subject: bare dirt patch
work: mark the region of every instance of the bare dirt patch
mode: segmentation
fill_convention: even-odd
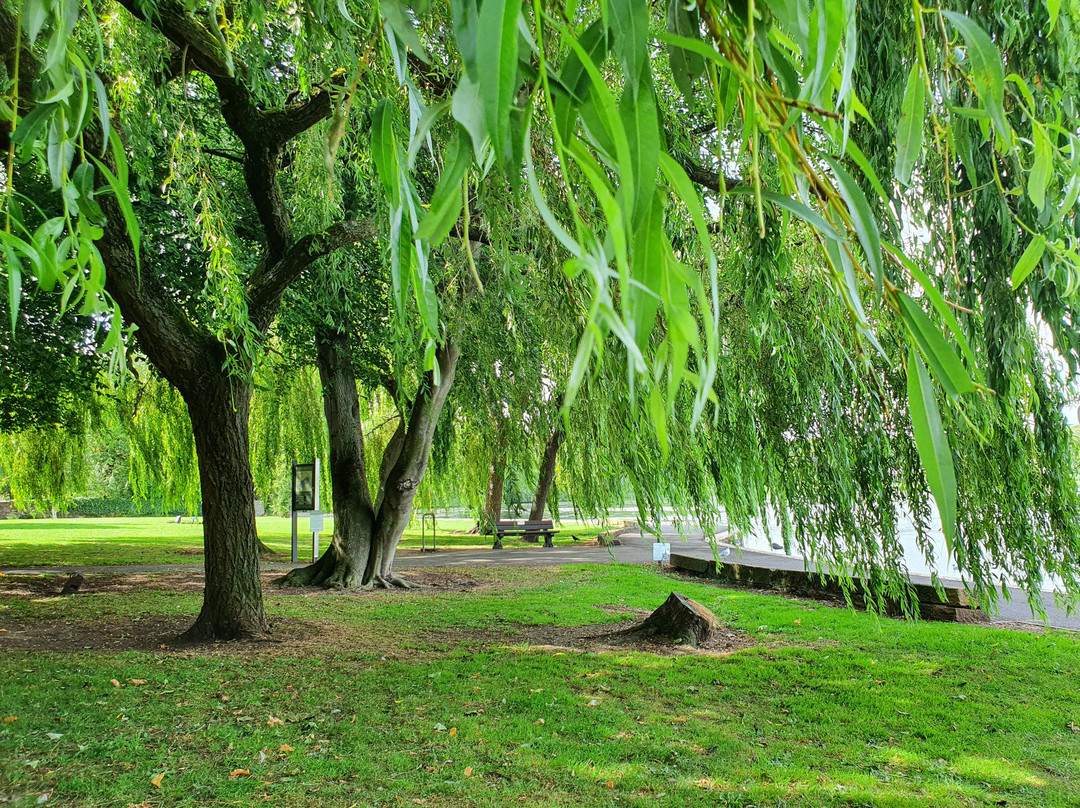
[[[639,620],[629,625],[620,624],[614,629],[609,625],[593,625],[562,627],[540,626],[520,626],[521,630],[529,645],[539,649],[568,650],[593,653],[620,651],[630,651],[662,655],[727,655],[736,651],[759,644],[746,632],[724,626],[719,627],[708,640],[700,644],[697,649],[659,639],[643,639],[628,633],[641,624]]]
[[[627,633],[641,624],[649,611],[623,608],[620,613],[632,614],[641,619],[613,624],[609,623],[573,626],[531,625],[511,623],[496,629],[484,631],[445,630],[428,632],[413,639],[443,648],[464,647],[477,650],[522,646],[542,651],[590,653],[623,652],[640,652],[664,656],[688,654],[707,655],[726,655],[741,649],[761,644],[745,632],[725,626],[719,627],[710,639],[696,649],[658,639],[644,639]]]
[[[141,591],[199,592],[204,588],[203,574],[190,572],[164,573],[134,573],[99,574],[87,573],[78,592],[72,597],[81,597],[87,594],[114,594]],[[35,599],[57,596],[70,576],[64,575],[12,576],[0,576],[0,604],[10,597]]]
[[[273,619],[270,635],[227,643],[180,644],[176,638],[193,623],[193,616],[153,616],[145,617],[121,617],[92,620],[47,620],[31,621],[17,620],[0,623],[0,649],[16,649],[25,651],[118,653],[127,651],[162,652],[203,655],[217,651],[236,656],[248,656],[262,652],[281,654],[309,653],[315,647],[326,649],[331,644],[325,639],[341,633],[339,626],[283,617]]]
[[[101,574],[87,573],[76,597],[92,594],[116,594],[144,591],[190,592],[201,593],[204,587],[204,576],[200,571],[183,571],[172,573],[149,573],[141,572]],[[49,575],[0,576],[0,604],[8,597],[34,599],[58,596],[69,575]],[[465,591],[492,587],[492,583],[480,580],[458,571],[440,572],[418,569],[401,572],[401,577],[422,589],[433,589],[446,592]],[[262,572],[262,583],[267,594],[312,596],[352,594],[360,597],[393,594],[407,594],[402,590],[332,590],[315,587],[283,587],[275,585],[283,577],[280,571]]]
[[[375,654],[390,657],[415,657],[460,648],[475,650],[524,646],[541,650],[587,652],[637,651],[656,654],[727,654],[755,644],[751,636],[723,625],[710,641],[697,650],[674,644],[624,636],[622,632],[639,624],[650,612],[612,604],[597,604],[606,613],[631,618],[620,622],[577,626],[530,625],[507,623],[483,630],[451,629],[407,632],[394,636],[336,622],[272,616],[270,635],[232,642],[183,646],[176,639],[194,621],[194,615],[103,616],[94,619],[0,620],[0,649],[69,653],[137,651],[187,655],[220,654],[234,656],[284,655]],[[120,594],[141,591],[162,591],[199,594],[203,588],[203,575],[193,572],[166,573],[88,574],[75,599],[94,594]],[[438,571],[419,569],[407,571],[402,575],[422,592],[470,592],[499,586],[458,570]],[[0,604],[16,599],[38,600],[56,598],[68,576],[0,576]],[[414,597],[418,590],[365,590],[352,592],[276,586],[280,571],[262,574],[266,593],[284,597],[347,596],[385,600]]]
[[[459,571],[434,571],[426,569],[412,569],[403,571],[396,571],[400,577],[412,585],[413,589],[391,588],[352,589],[348,590],[313,587],[282,586],[281,582],[284,576],[280,573],[263,573],[264,593],[279,595],[298,595],[306,597],[331,596],[351,596],[363,598],[392,599],[399,597],[409,597],[411,592],[463,592],[490,589],[498,584],[481,580]]]

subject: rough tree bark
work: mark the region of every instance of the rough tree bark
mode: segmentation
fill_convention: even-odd
[[[259,540],[256,533],[252,479],[249,461],[249,436],[248,423],[251,386],[244,380],[226,377],[198,393],[182,390],[191,419],[199,467],[203,508],[205,584],[203,605],[195,624],[183,635],[187,640],[229,639],[261,633],[267,629],[259,575]]]
[[[454,379],[460,348],[450,340],[436,351],[441,381],[436,387],[433,373],[425,373],[414,399],[384,451],[380,466],[379,489],[373,501],[368,485],[364,454],[364,441],[357,390],[348,336],[336,331],[319,337],[318,361],[324,396],[324,410],[328,425],[331,480],[334,496],[335,533],[329,549],[314,564],[290,571],[281,581],[286,585],[344,588],[407,585],[392,569],[398,543],[410,518],[414,496],[427,468],[434,431]]]
[[[555,475],[557,455],[563,436],[562,426],[556,426],[546,444],[529,519],[535,521],[543,519],[547,507],[547,503]],[[531,541],[539,541],[535,537]]]

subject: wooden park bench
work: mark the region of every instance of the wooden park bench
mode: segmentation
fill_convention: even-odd
[[[503,549],[502,539],[507,536],[520,536],[527,541],[536,541],[542,536],[544,540],[544,547],[554,547],[552,539],[557,530],[553,529],[553,520],[532,520],[521,522],[514,520],[497,520],[495,527],[495,540],[492,549]]]

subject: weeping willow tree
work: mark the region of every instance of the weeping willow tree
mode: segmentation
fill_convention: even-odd
[[[484,294],[478,298],[460,339],[470,348],[463,359],[463,374],[453,390],[448,405],[452,416],[447,422],[442,455],[433,483],[448,497],[461,502],[476,516],[478,531],[490,535],[508,496],[518,504],[531,498],[541,446],[550,434],[560,402],[553,378],[553,355],[561,348],[564,354],[570,351],[573,338],[559,322],[566,312],[560,310],[561,275],[542,249],[544,242],[528,224],[528,215],[537,215],[530,205],[521,205],[518,229],[510,235],[512,247],[492,257]]]
[[[1033,325],[1044,321],[1069,364],[1077,341],[1071,309],[1080,276],[1076,251],[1075,11],[1070,3],[1006,0],[936,9],[884,0],[645,3],[627,0],[549,6],[496,0],[454,0],[448,5],[378,4],[120,2],[123,11],[97,18],[97,7],[40,0],[2,4],[4,84],[4,246],[13,290],[25,279],[70,289],[73,303],[138,328],[135,340],[188,404],[199,461],[207,540],[207,592],[193,636],[236,636],[265,628],[257,571],[247,420],[254,368],[284,290],[319,259],[380,232],[386,240],[394,331],[410,336],[433,378],[450,343],[432,256],[449,243],[460,242],[463,271],[481,285],[469,247],[474,190],[483,185],[504,199],[527,193],[562,252],[564,273],[582,293],[584,323],[565,387],[567,408],[597,379],[610,379],[627,402],[627,418],[666,462],[682,429],[697,430],[724,452],[722,424],[766,456],[720,485],[736,514],[772,507],[788,514],[797,535],[829,556],[847,552],[859,565],[889,560],[889,514],[867,533],[841,505],[934,501],[951,555],[984,596],[999,560],[1033,589],[1040,564],[1074,591],[1080,545],[1059,386]],[[377,181],[381,213],[331,222],[294,215],[317,202],[293,169],[294,144],[313,128],[322,132],[330,171],[349,155]],[[64,210],[42,229],[29,227],[18,191],[25,175],[48,175]],[[812,321],[833,327],[804,354],[783,335],[800,332],[793,290],[826,294]],[[144,259],[178,244],[198,247],[162,276],[143,270]],[[791,384],[790,397],[808,408],[790,430],[769,380]],[[481,211],[494,241],[503,237],[499,207]],[[733,361],[748,357],[763,375],[754,383]],[[123,346],[118,326],[103,347],[118,356]],[[429,148],[435,171],[418,168],[415,155]],[[730,265],[753,254],[741,283]],[[625,371],[610,375],[604,363],[613,356]],[[799,372],[800,357],[816,359],[820,366]],[[861,467],[841,462],[879,451]],[[830,387],[827,367],[848,375]],[[741,329],[725,307],[746,313]]]

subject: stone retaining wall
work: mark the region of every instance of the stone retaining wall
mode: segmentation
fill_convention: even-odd
[[[844,597],[844,591],[839,577],[826,574],[820,575],[804,570],[775,569],[739,563],[728,563],[687,555],[671,553],[670,564],[678,569],[729,582],[745,584],[756,588],[769,589],[818,597]],[[923,584],[911,584],[917,596],[921,619],[963,623],[986,623],[990,621],[987,614],[973,605],[968,592],[962,589],[947,587],[940,593],[934,587]],[[887,604],[889,613],[900,614],[899,602]],[[857,590],[859,579],[852,579]]]

